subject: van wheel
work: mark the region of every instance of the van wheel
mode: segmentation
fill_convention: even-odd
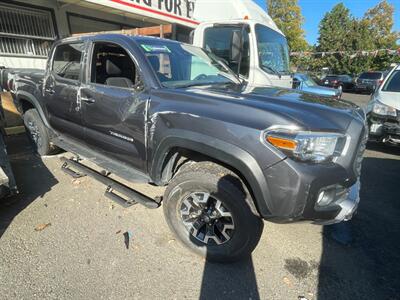
[[[243,259],[249,257],[259,241],[263,230],[263,222],[257,214],[251,198],[240,178],[227,169],[210,162],[200,162],[183,166],[176,176],[172,179],[164,195],[163,209],[169,227],[188,248],[212,262],[229,262]]]
[[[25,112],[23,118],[26,131],[31,142],[36,152],[41,156],[50,155],[56,148],[50,144],[50,139],[48,131],[43,122],[37,110],[35,109],[30,109]]]

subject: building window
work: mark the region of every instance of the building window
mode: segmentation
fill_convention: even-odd
[[[40,10],[31,8],[25,8],[17,6],[0,3],[0,55],[15,55],[43,57],[47,56],[52,44],[56,38],[56,35],[52,15],[49,11]]]

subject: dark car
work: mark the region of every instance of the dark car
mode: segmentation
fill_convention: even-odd
[[[378,87],[381,85],[386,76],[387,72],[381,71],[376,71],[372,72],[365,72],[363,73],[357,78],[355,87],[355,91],[358,93],[362,92],[371,93]]]
[[[321,80],[322,85],[325,86],[334,88],[338,89],[342,91],[346,91],[350,92],[354,90],[354,85],[355,87],[354,81],[352,77],[348,75],[327,75],[326,77]]]
[[[149,208],[157,208],[162,204],[167,222],[171,229],[188,248],[212,261],[229,261],[248,257],[259,241],[263,228],[263,219],[279,222],[289,222],[307,220],[321,224],[328,224],[349,220],[357,209],[359,197],[361,161],[366,142],[365,116],[363,110],[351,103],[294,90],[269,87],[249,88],[220,60],[203,49],[169,40],[109,34],[70,38],[56,42],[51,50],[46,70],[1,70],[0,82],[6,82],[33,142],[41,155],[48,155],[56,146],[78,155],[76,159],[63,158],[65,172],[77,177],[87,174],[108,186],[105,195],[125,207],[140,203]],[[117,178],[167,187],[163,199],[152,199],[115,180]],[[94,162],[101,172],[87,166],[84,159]]]

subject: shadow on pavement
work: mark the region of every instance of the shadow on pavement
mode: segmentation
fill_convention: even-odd
[[[25,134],[22,134],[8,137],[6,141],[8,153],[19,191],[19,194],[13,197],[2,199],[0,199],[0,240],[1,237],[15,217],[31,203],[45,194],[58,182],[43,163],[40,157],[36,156],[33,151]]]
[[[256,300],[260,299],[252,258],[248,258],[250,259],[230,264],[217,264],[206,262],[204,267],[200,299],[249,299]]]
[[[363,163],[361,196],[361,200],[357,215],[355,215],[352,221],[324,227],[323,251],[319,269],[318,299],[398,299],[399,295],[400,279],[399,273],[400,267],[399,255],[400,251],[400,198],[399,194],[400,180],[400,160],[391,159],[365,158]],[[385,148],[386,151],[398,151],[395,149]]]
[[[400,156],[400,146],[388,145],[383,144],[381,143],[377,143],[369,142],[367,145],[367,149],[370,150],[385,153],[385,154],[398,155]]]

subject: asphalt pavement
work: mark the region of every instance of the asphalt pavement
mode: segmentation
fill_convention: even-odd
[[[18,196],[0,205],[0,299],[294,299],[395,299],[400,299],[400,217],[399,185],[400,181],[400,149],[369,144],[363,161],[361,199],[358,214],[350,221],[339,225],[323,227],[307,223],[289,224],[276,224],[265,222],[264,232],[259,245],[254,252],[251,260],[228,265],[210,264],[192,253],[180,244],[169,230],[163,216],[162,209],[150,210],[138,205],[125,210],[104,197],[105,187],[89,177],[74,180],[60,170],[61,164],[57,156],[40,159],[33,154],[23,135],[9,139],[12,163],[20,191]],[[164,189],[143,185],[133,186],[149,196],[162,195]],[[369,98],[365,95],[345,94],[344,98],[365,106]],[[127,248],[124,232],[131,237]]]

